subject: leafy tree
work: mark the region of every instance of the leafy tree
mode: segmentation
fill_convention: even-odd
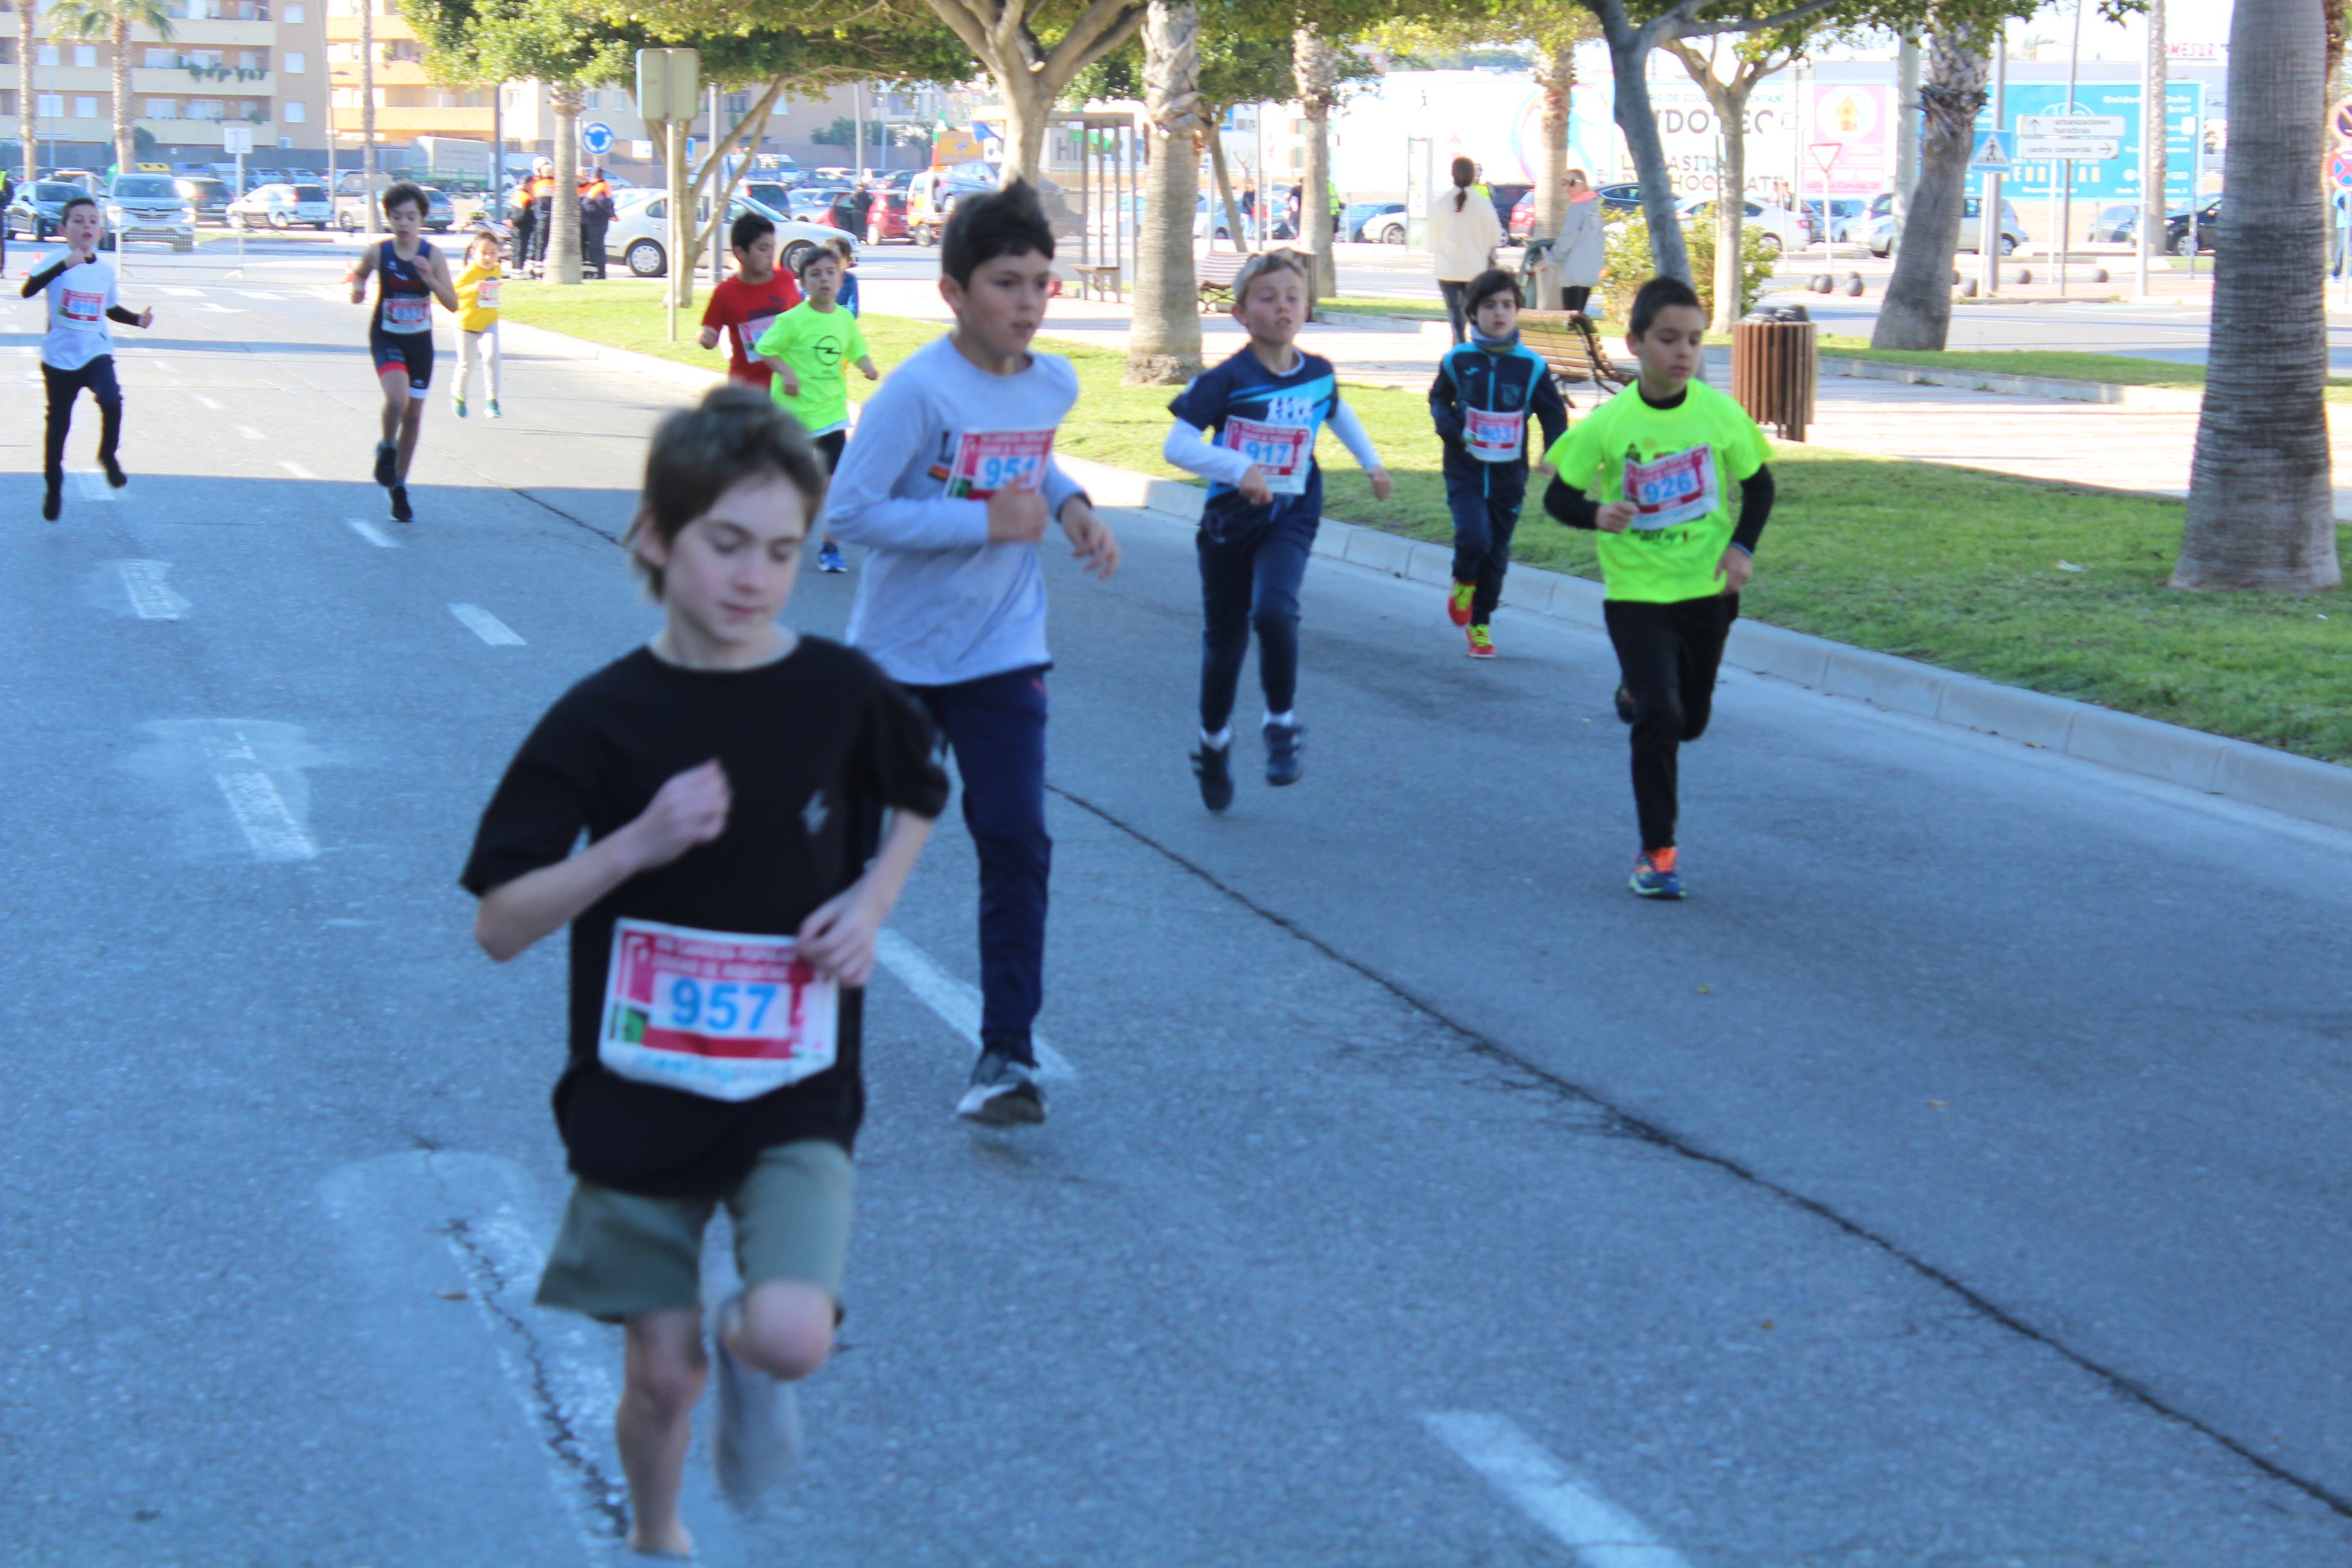
[[[1705,92],[1719,125],[1723,154],[1717,172],[1717,198],[1712,205],[1715,234],[1709,247],[1715,273],[1708,292],[1714,300],[1711,326],[1726,333],[1752,301],[1752,296],[1736,286],[1734,275],[1747,248],[1743,242],[1746,191],[1745,130],[1748,103],[1758,80],[1791,64],[1804,50],[1807,28],[1801,26],[1749,35],[1727,45],[1723,37],[1713,38],[1704,54],[1683,38],[1669,40],[1665,46]]]
[[[1016,178],[1037,179],[1042,170],[1045,132],[1051,110],[1082,71],[1122,47],[1144,23],[1149,0],[927,0],[932,9],[988,71],[1003,100],[1007,121],[1002,176],[1008,183]],[[1039,35],[1040,27],[1060,35],[1049,47]]]
[[[168,41],[173,35],[165,0],[52,0],[49,11],[52,36],[88,38],[106,36],[111,52],[113,137],[116,173],[130,172],[135,164],[132,105],[131,49],[132,27],[142,25]],[[29,36],[29,20],[20,22],[20,31]],[[30,0],[18,0],[20,10],[29,11]]]
[[[2324,400],[2328,359],[2324,300],[2328,210],[2312,168],[2326,106],[2326,31],[2321,6],[2309,0],[2237,0],[2231,17],[2228,79],[2230,113],[2207,371],[2180,553],[2171,582],[2175,587],[2303,593],[2335,587],[2342,582],[2331,502],[2329,443]]]

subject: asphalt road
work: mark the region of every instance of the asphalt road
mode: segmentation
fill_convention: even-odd
[[[812,1456],[769,1519],[730,1519],[697,1447],[687,1506],[712,1564],[1948,1565],[2300,1568],[2352,1558],[2345,1110],[2352,1047],[2340,934],[2352,910],[2352,838],[1733,671],[1685,773],[1687,904],[1642,905],[1622,885],[1634,842],[1606,646],[1593,634],[1504,613],[1494,665],[1468,662],[1432,590],[1318,561],[1307,585],[1307,781],[1207,817],[1185,772],[1198,608],[1183,528],[1120,513],[1129,563],[1107,585],[1053,558],[1055,896],[1045,1035],[1069,1067],[1043,1130],[981,1134],[952,1121],[975,962],[970,841],[950,820],[912,883],[868,1016],[872,1092],[844,1350],[804,1393]],[[31,307],[9,305],[0,646],[17,675],[3,693],[10,990],[44,1017],[10,1045],[0,1215],[9,1267],[0,1358],[0,1564],[531,1568],[608,1561],[620,1509],[608,1430],[616,1339],[527,1305],[564,1179],[545,1100],[562,1051],[559,944],[498,969],[475,952],[456,871],[496,773],[551,698],[655,626],[615,551],[649,423],[683,393],[614,367],[514,355],[503,422],[452,420],[437,386],[406,528],[367,480],[376,394],[327,258],[289,247],[225,280],[216,259],[134,257],[128,301],[159,305],[152,332],[122,331],[130,489],[72,482],[61,523],[40,522]],[[837,630],[856,578],[808,578],[791,618]]]

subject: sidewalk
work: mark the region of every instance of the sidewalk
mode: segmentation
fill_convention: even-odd
[[[2178,499],[2188,492],[2198,421],[2194,393],[2183,393],[2177,406],[2096,404],[1954,387],[1913,384],[1824,374],[1820,380],[1815,421],[1807,431],[1808,444],[1873,456],[1928,462]],[[1417,332],[1315,324],[1301,341],[1331,362],[1345,380],[1417,392],[1427,387],[1450,339],[1444,322],[1427,322]],[[1118,352],[1127,346],[1131,313],[1124,303],[1055,299],[1041,335]],[[861,286],[877,310],[945,322],[950,317],[934,287],[926,283],[877,281]],[[2341,522],[2352,518],[2352,405],[2327,405],[2336,480],[2335,514]],[[1227,314],[1202,317],[1204,361],[1213,363],[1243,347],[1245,336]],[[1708,378],[1719,386],[1729,384],[1728,355],[1717,349],[1709,353]],[[1580,391],[1576,402],[1588,405],[1591,393]]]

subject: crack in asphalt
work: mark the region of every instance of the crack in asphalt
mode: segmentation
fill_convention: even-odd
[[[1669,1129],[1622,1110],[1599,1092],[1537,1064],[1453,1018],[1436,1003],[1344,952],[1293,919],[1260,903],[1209,869],[1090,800],[1049,782],[1048,791],[1142,845],[1255,915],[1386,992],[1443,1026],[1472,1052],[1533,1076],[1558,1094],[1607,1117],[1612,1131],[1720,1171],[1822,1221],[1882,1252],[1960,1300],[1978,1316],[2067,1361],[2136,1404],[2210,1441],[2271,1478],[2300,1491],[2343,1517],[2352,1518],[2352,1499],[2286,1468],[2198,1416],[2168,1403],[2155,1390],[2051,1335],[1951,1274],[1824,1203],[1775,1181],[1732,1156],[1710,1150]]]

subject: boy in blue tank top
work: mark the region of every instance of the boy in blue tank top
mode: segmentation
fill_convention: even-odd
[[[1307,258],[1286,248],[1260,254],[1244,266],[1234,288],[1234,315],[1250,333],[1250,346],[1197,377],[1170,405],[1175,421],[1162,450],[1169,463],[1212,481],[1197,539],[1204,611],[1201,698],[1201,744],[1192,760],[1205,806],[1222,812],[1233,800],[1231,715],[1253,626],[1257,631],[1265,712],[1266,781],[1276,787],[1297,782],[1301,773],[1302,728],[1294,710],[1298,666],[1299,589],[1319,523],[1323,485],[1314,447],[1326,423],[1369,474],[1376,500],[1388,500],[1392,483],[1353,412],[1340,400],[1331,363],[1297,350],[1293,343],[1310,310]]]
[[[380,443],[376,447],[373,478],[389,491],[392,520],[404,522],[414,519],[404,483],[417,446],[434,359],[431,305],[436,300],[454,315],[461,308],[444,258],[422,236],[428,201],[422,187],[404,180],[387,187],[380,201],[392,237],[362,252],[349,279],[352,304],[364,303],[370,273],[378,279],[378,295],[370,322],[371,356],[384,399]]]
[[[1512,540],[1527,491],[1528,468],[1528,420],[1537,417],[1547,450],[1559,439],[1567,426],[1567,407],[1542,358],[1518,342],[1517,318],[1522,300],[1514,277],[1492,268],[1467,284],[1464,300],[1471,338],[1444,355],[1428,397],[1433,422],[1444,444],[1442,466],[1456,542],[1447,614],[1454,625],[1466,627],[1470,658],[1491,658],[1496,655],[1489,626],[1509,563]]]

